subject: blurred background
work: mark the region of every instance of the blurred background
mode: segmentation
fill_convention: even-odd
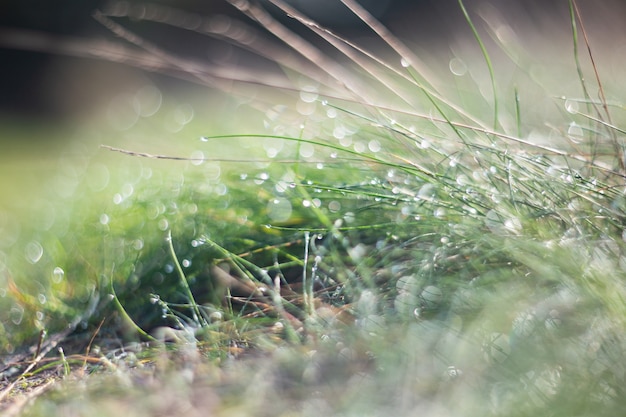
[[[95,9],[108,7],[110,3],[99,0],[67,0],[51,2],[43,0],[5,1],[0,4],[0,97],[0,115],[56,122],[85,115],[98,110],[101,103],[109,101],[118,91],[127,91],[129,84],[144,82],[146,76],[168,83],[154,74],[149,75],[123,66],[59,54],[59,43],[83,42],[103,40],[121,41],[91,17]],[[456,0],[370,0],[361,2],[387,26],[419,51],[449,55],[450,47],[458,37],[471,37]],[[494,13],[520,36],[526,37],[540,48],[545,44],[563,40],[565,48],[571,48],[571,40],[567,36],[569,14],[567,1],[551,2],[536,0],[498,0],[488,1],[468,0],[464,3],[479,27],[483,25],[483,18],[494,18]],[[180,55],[209,61],[225,47],[223,43],[166,26],[125,20],[121,22],[163,49]],[[616,31],[623,31],[624,3],[619,1],[602,1],[580,0],[579,5],[595,42],[596,50],[613,40],[611,47],[621,60],[626,50]],[[290,0],[289,2],[318,21],[350,39],[363,39],[373,34],[336,0]],[[161,1],[160,3],[205,16],[225,15],[247,22],[246,17],[224,0],[201,1],[186,0],[174,2]],[[310,36],[310,32],[289,18],[281,17],[281,21],[300,33]],[[9,28],[35,32],[31,33],[8,32]],[[276,17],[281,15],[264,0],[264,4],[275,11]],[[142,2],[128,2],[136,6]]]

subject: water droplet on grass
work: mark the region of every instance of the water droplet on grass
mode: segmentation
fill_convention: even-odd
[[[149,117],[155,114],[160,109],[162,102],[162,95],[159,89],[152,85],[146,85],[137,92],[134,97],[133,103],[138,114],[142,117]]]
[[[381,149],[381,145],[379,141],[375,140],[371,140],[368,144],[368,147],[370,151],[375,153],[380,151]]]
[[[269,174],[265,172],[261,172],[254,180],[255,184],[260,185],[264,183],[265,181],[269,179]]]
[[[464,61],[457,57],[450,59],[449,66],[449,68],[452,73],[453,74],[457,76],[462,76],[466,74],[467,72],[467,66]]]
[[[308,143],[302,143],[300,146],[299,153],[301,157],[305,158],[309,158],[313,156],[315,151],[314,147],[312,144]]]
[[[204,163],[205,156],[203,152],[199,150],[196,150],[191,153],[190,158],[191,160],[191,164],[198,166]]]
[[[315,86],[305,86],[300,92],[300,98],[303,102],[308,103],[312,103],[316,101],[319,95]]]
[[[343,126],[339,125],[340,126],[336,126],[333,131],[333,137],[340,140],[346,137],[346,130]],[[343,146],[348,146],[351,142],[347,144],[347,145],[342,143]]]
[[[64,279],[64,271],[62,268],[57,266],[57,267],[54,268],[52,274],[52,280],[53,282],[58,284],[59,283]]]
[[[448,367],[445,373],[445,379],[449,380],[453,380],[462,376],[464,374],[461,370],[454,366],[448,366]]]
[[[575,122],[571,122],[568,129],[568,137],[572,142],[577,143],[577,144],[582,142],[584,138],[583,135],[583,129]]]
[[[341,211],[341,206],[340,202],[334,200],[330,202],[329,201],[328,207],[331,212],[338,212],[340,209]]]
[[[25,250],[25,254],[26,258],[30,263],[34,264],[38,262],[42,258],[44,251],[43,247],[39,242],[35,241],[31,241],[26,245]]]
[[[564,104],[565,108],[568,113],[574,114],[578,113],[579,109],[579,105],[577,101],[569,99],[567,99]]]
[[[18,305],[14,305],[10,310],[9,316],[12,323],[16,325],[20,325],[23,319],[24,313],[24,308]]]
[[[173,115],[176,122],[183,126],[189,123],[193,120],[195,113],[193,108],[189,103],[185,103],[178,106],[174,111]]]
[[[131,184],[127,183],[122,187],[122,191],[121,193],[124,199],[128,198],[129,197],[133,194],[134,190],[134,188]]]

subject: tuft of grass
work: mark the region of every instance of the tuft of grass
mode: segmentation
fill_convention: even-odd
[[[532,119],[535,104],[524,101],[542,81],[529,79],[525,60],[498,61],[462,1],[458,1],[482,61],[468,61],[470,74],[487,66],[487,78],[456,80],[455,91],[445,88],[447,75],[432,76],[407,46],[353,0],[341,0],[390,50],[370,50],[323,27],[280,0],[270,1],[318,38],[296,34],[256,3],[230,2],[283,42],[246,43],[234,33],[194,15],[161,6],[132,7],[119,2],[95,14],[97,20],[159,64],[158,69],[218,88],[225,71],[175,56],[134,33],[121,19],[170,25],[251,49],[281,65],[282,74],[228,83],[228,93],[237,96],[251,84],[264,84],[272,94],[254,101],[263,122],[232,133],[212,132],[200,122],[191,157],[106,145],[124,169],[114,186],[113,205],[91,208],[74,221],[79,232],[56,242],[68,267],[82,284],[81,272],[89,273],[92,285],[80,294],[72,293],[70,283],[48,292],[65,295],[53,304],[70,322],[79,346],[87,345],[81,364],[62,354],[57,363],[64,388],[36,400],[26,414],[88,412],[106,415],[121,411],[131,415],[187,414],[338,415],[616,415],[624,406],[625,301],[624,272],[624,169],[619,139],[621,120],[609,110],[595,58],[591,61],[601,99],[593,101],[578,52],[574,54],[572,78],[582,86],[586,113],[574,109],[574,96],[546,117],[547,128]],[[570,0],[572,42],[578,51],[578,29],[585,28],[575,0]],[[24,308],[36,304],[29,292],[11,281],[12,300]],[[511,65],[519,77],[506,92],[497,67]],[[493,37],[506,55],[515,58],[524,47]],[[52,327],[59,318],[50,311],[40,327]],[[486,79],[494,95],[488,99],[480,92]],[[87,257],[81,247],[103,249]],[[227,158],[235,145],[242,155]]]

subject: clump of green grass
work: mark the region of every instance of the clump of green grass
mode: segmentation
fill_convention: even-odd
[[[455,84],[456,92],[442,86],[446,76],[433,77],[413,52],[352,0],[342,0],[397,55],[395,62],[321,27],[282,2],[271,1],[338,52],[333,54],[289,31],[256,4],[232,3],[286,43],[288,49],[276,49],[277,44],[244,44],[282,65],[286,76],[267,81],[273,95],[264,109],[264,133],[204,134],[196,147],[207,152],[234,141],[246,151],[247,162],[231,161],[228,171],[210,181],[214,158],[189,160],[183,174],[163,183],[169,188],[155,191],[148,176],[135,183],[136,191],[110,212],[111,222],[104,222],[103,244],[111,251],[103,258],[97,291],[114,299],[94,312],[94,322],[106,315],[107,341],[149,341],[151,348],[139,349],[148,358],[128,364],[106,353],[90,354],[100,366],[117,372],[92,378],[93,387],[70,387],[93,399],[94,393],[120,394],[109,388],[120,380],[137,390],[105,405],[139,415],[158,414],[174,404],[199,415],[207,407],[215,414],[329,414],[344,415],[425,413],[447,415],[615,415],[623,406],[624,309],[624,177],[620,121],[602,93],[599,100],[592,100],[581,57],[576,51],[571,72],[582,86],[587,112],[578,111],[572,97],[547,121],[553,125],[551,144],[529,131],[543,131],[524,119],[533,106],[524,107],[524,86],[503,88],[487,42],[461,0],[459,4],[483,58],[478,71],[485,71],[491,95],[480,94],[481,85]],[[137,10],[121,2],[96,18],[125,39],[153,54],[166,68],[202,83],[215,85],[204,70],[151,45],[111,19],[125,17],[173,25],[242,43],[226,26],[160,7]],[[58,414],[83,404],[63,391],[58,399],[38,401],[30,411],[35,414],[53,404]],[[570,20],[575,52],[584,18],[572,0]],[[175,156],[124,151],[127,159],[151,158],[155,168]],[[523,45],[505,43],[494,34],[504,52],[515,59]],[[154,399],[152,389],[173,396]],[[602,78],[595,77],[595,88],[602,92]],[[521,76],[531,92],[537,86]],[[229,85],[237,95],[239,84]]]

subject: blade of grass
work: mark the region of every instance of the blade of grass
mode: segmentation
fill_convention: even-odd
[[[598,88],[599,96],[604,113],[608,124],[612,126],[611,114],[609,110],[603,86],[589,41],[576,0],[570,0],[570,13],[572,17],[573,32],[576,33],[576,19],[580,24],[581,32],[582,32],[589,58],[591,62]],[[626,173],[626,161],[624,153],[624,144],[620,143],[613,129],[607,129],[610,134],[618,162],[621,172]],[[587,99],[589,98],[581,68],[577,56],[576,57],[577,67],[583,88]],[[577,38],[574,34],[575,50],[577,49]],[[599,119],[603,119],[599,110],[596,109]]]
[[[175,252],[174,248],[171,234],[171,230],[168,230],[166,240],[170,254],[174,263],[181,285],[190,303],[193,314],[193,321],[201,327],[207,326],[208,324],[205,320],[203,316],[200,312],[199,308],[191,291],[189,284]]]
[[[498,98],[496,84],[495,74],[492,62],[486,47],[471,18],[462,0],[458,0],[458,3],[464,16],[466,21],[470,27],[483,55],[484,60],[488,68],[491,82],[493,98],[494,119],[493,122],[493,130],[497,132],[500,125],[499,118]]]

